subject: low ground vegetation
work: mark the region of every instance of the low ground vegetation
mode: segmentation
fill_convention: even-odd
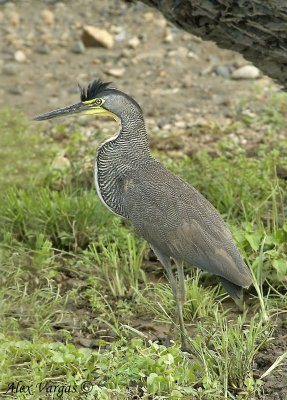
[[[264,122],[266,133],[264,140],[249,153],[241,146],[227,139],[227,131],[222,131],[217,146],[217,158],[203,149],[193,157],[169,155],[154,148],[153,152],[164,164],[200,190],[218,209],[228,224],[242,254],[253,273],[254,285],[246,294],[246,305],[242,313],[236,309],[212,277],[186,266],[187,300],[184,312],[190,338],[191,354],[183,353],[179,345],[179,332],[173,322],[174,300],[162,270],[144,241],[135,236],[129,223],[110,214],[100,203],[94,191],[92,169],[95,150],[80,125],[45,125],[44,134],[40,134],[43,126],[31,127],[24,117],[8,110],[0,112],[1,139],[0,158],[0,231],[1,287],[0,336],[1,396],[14,398],[11,383],[22,382],[25,388],[32,384],[31,390],[17,393],[19,399],[58,398],[78,399],[80,395],[87,399],[232,399],[241,400],[265,398],[266,382],[276,371],[286,376],[287,345],[276,348],[276,340],[286,332],[287,224],[287,144],[277,136],[286,128],[285,95],[273,98],[259,116],[239,116],[228,130],[237,130]],[[261,361],[272,344],[275,348],[272,361]],[[58,140],[63,133],[68,131],[68,137]],[[98,130],[98,138],[104,137]]]

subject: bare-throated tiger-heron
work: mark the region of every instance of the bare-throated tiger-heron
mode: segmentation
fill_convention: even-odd
[[[177,305],[177,312],[181,330],[182,346],[187,347],[187,337],[183,319],[182,310],[185,299],[185,291],[183,263],[187,263],[216,275],[230,296],[235,299],[242,297],[242,288],[248,288],[252,281],[251,274],[234,243],[230,232],[220,215],[210,202],[205,198],[192,186],[167,169],[158,161],[151,156],[142,109],[133,98],[103,82],[96,80],[85,89],[81,89],[81,102],[37,116],[35,120],[46,120],[66,115],[77,114],[108,116],[114,118],[120,126],[117,133],[102,143],[97,150],[95,164],[95,182],[98,195],[103,204],[112,212],[131,221],[137,233],[147,240],[167,273]],[[171,268],[171,259],[175,262],[178,273],[178,283]]]

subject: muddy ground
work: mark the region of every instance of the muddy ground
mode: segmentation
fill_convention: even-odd
[[[171,26],[156,12],[139,3],[127,3],[109,0],[104,1],[90,0],[62,2],[52,1],[32,1],[21,0],[12,2],[0,1],[0,107],[12,107],[24,113],[30,118],[37,114],[78,101],[79,97],[77,83],[84,85],[97,78],[113,82],[115,86],[133,96],[144,110],[151,139],[158,147],[189,153],[206,146],[210,147],[217,138],[204,133],[198,136],[184,134],[195,126],[205,127],[210,125],[229,126],[237,112],[242,112],[242,99],[244,99],[244,114],[252,113],[264,106],[265,98],[280,89],[270,79],[261,75],[258,79],[235,80],[231,78],[232,72],[248,63],[239,55],[230,51],[218,49],[215,44],[203,41]],[[287,350],[286,340],[287,326],[283,322],[276,332],[275,339],[268,349],[262,351],[256,361],[259,376],[272,364],[278,355]],[[287,373],[282,367],[267,379],[265,400],[287,400]],[[92,25],[104,30],[113,37],[114,47],[85,47],[82,42],[82,32],[85,25]],[[234,139],[245,145],[258,142],[265,129],[254,132],[243,131]],[[168,136],[161,144],[161,138],[152,138],[162,131]],[[100,122],[110,128],[111,122]]]

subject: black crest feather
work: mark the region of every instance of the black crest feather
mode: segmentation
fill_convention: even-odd
[[[112,89],[112,87],[110,87],[111,83],[112,82],[103,82],[100,80],[94,80],[93,82],[89,84],[87,88],[82,88],[79,84],[81,100],[82,102],[94,99],[95,98],[102,92],[108,89]]]

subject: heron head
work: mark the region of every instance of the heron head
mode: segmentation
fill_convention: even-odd
[[[67,115],[80,114],[88,115],[105,116],[111,117],[117,121],[121,119],[123,114],[130,110],[136,109],[141,110],[138,104],[133,99],[122,92],[110,86],[110,82],[105,83],[99,80],[95,80],[85,88],[80,87],[81,101],[75,104],[36,116],[33,119],[38,121],[51,119]]]

